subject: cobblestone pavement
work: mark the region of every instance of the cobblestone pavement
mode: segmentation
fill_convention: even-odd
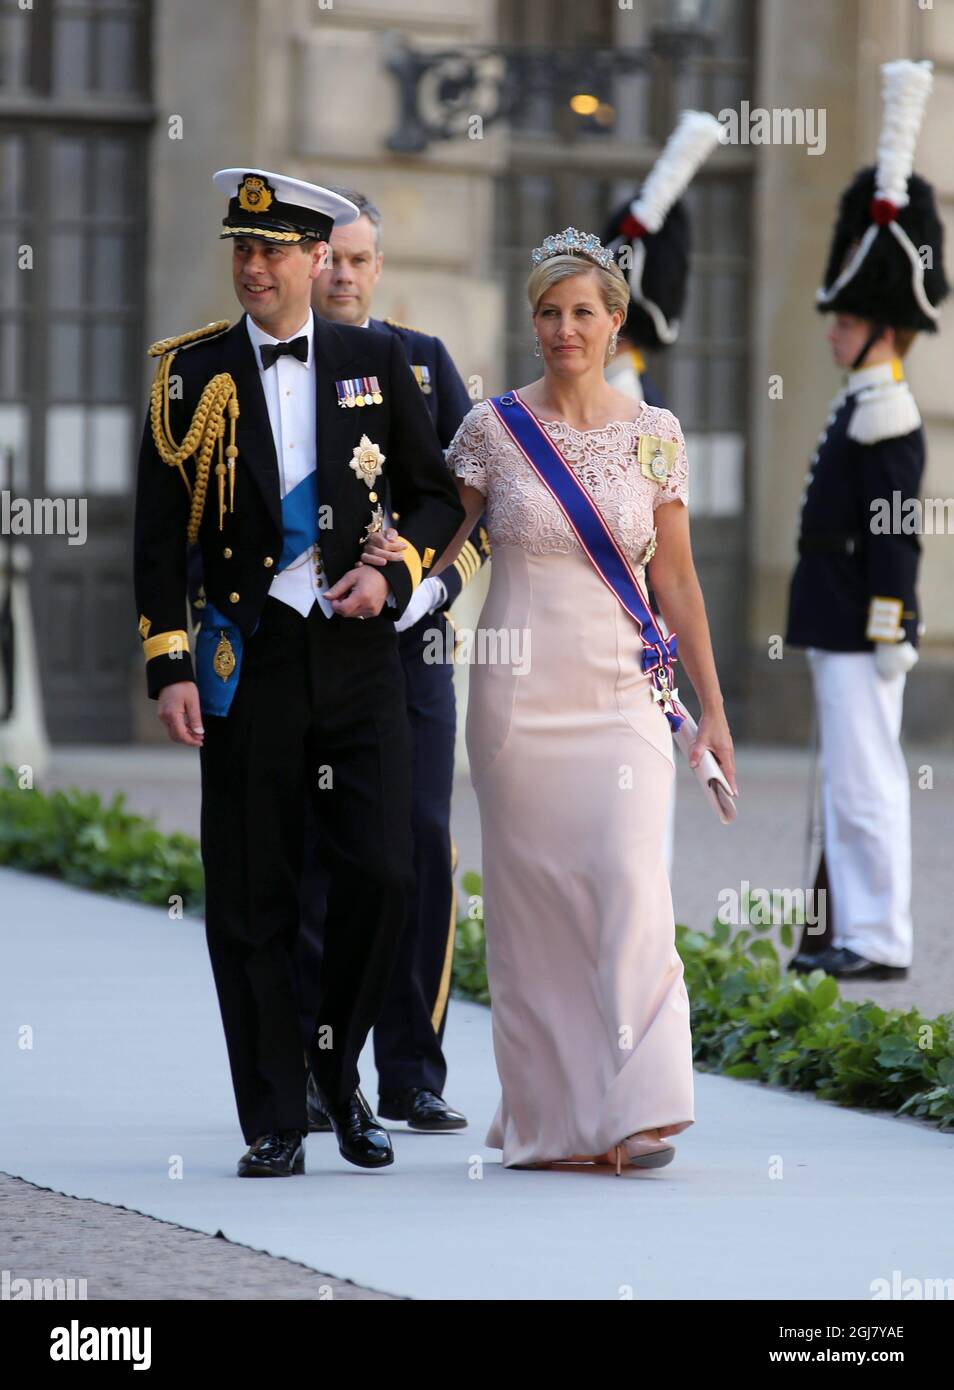
[[[10,1278],[85,1279],[88,1300],[273,1300],[292,1301],[389,1300],[393,1297],[315,1271],[303,1265],[127,1210],[91,1200],[68,1197],[0,1173],[0,1265]]]

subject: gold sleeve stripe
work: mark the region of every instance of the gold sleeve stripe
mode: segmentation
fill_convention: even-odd
[[[422,580],[423,568],[421,556],[413,544],[404,537],[398,537],[405,541],[405,548],[401,556],[410,573],[412,582],[412,591],[416,589]]]
[[[470,582],[479,570],[481,563],[479,554],[473,543],[468,540],[462,548],[457,558],[454,562],[454,566],[460,576],[464,587]]]
[[[903,600],[894,598],[876,596],[871,599],[866,632],[867,641],[896,643],[901,625],[903,609]]]
[[[143,655],[147,662],[156,657],[174,652],[178,653],[190,651],[188,632],[181,630],[176,630],[158,634],[148,638],[143,643]]]

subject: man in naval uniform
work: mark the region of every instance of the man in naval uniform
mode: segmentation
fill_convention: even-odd
[[[630,285],[630,303],[605,372],[607,382],[615,389],[650,406],[666,406],[661,391],[645,369],[644,350],[665,351],[677,340],[688,287],[691,246],[691,223],[682,196],[695,174],[720,139],[721,124],[709,113],[685,111],[640,188],[608,218],[600,239],[613,252]],[[668,807],[664,852],[667,872],[672,877],[675,825],[676,785],[674,781]],[[663,630],[665,626],[650,589],[647,596]]]
[[[937,331],[938,305],[948,290],[942,263],[942,232],[930,185],[910,171],[915,139],[931,81],[928,64],[901,62],[884,65],[886,111],[877,167],[861,170],[843,195],[818,308],[834,316],[827,336],[836,364],[848,372],[845,387],[835,399],[809,471],[802,503],[797,566],[792,579],[786,641],[807,651],[814,688],[821,757],[824,858],[817,885],[827,888],[827,936],[820,942],[806,932],[792,966],[803,973],[819,967],[842,979],[905,977],[912,957],[910,805],[908,774],[900,742],[905,675],[918,659],[919,615],[916,587],[920,548],[917,536],[891,519],[917,505],[926,452],[920,416],[900,363],[918,331]]]
[[[438,625],[444,637],[454,627],[448,609],[485,562],[491,550],[482,520],[474,529],[456,561],[438,577],[425,577],[395,627],[405,679],[412,746],[412,830],[414,846],[414,886],[409,899],[407,921],[393,975],[373,1035],[379,1088],[378,1115],[426,1131],[465,1128],[466,1117],[442,1098],[448,1069],[441,1049],[447,1015],[456,919],[453,850],[450,827],[456,724],[452,663],[425,661],[428,634]],[[373,292],[382,270],[381,213],[361,192],[336,189],[359,209],[358,219],[335,227],[331,237],[331,261],[313,283],[312,302],[318,314],[331,321],[386,332],[396,339],[411,366],[442,447],[446,449],[473,402],[441,339],[371,315]],[[306,881],[297,954],[304,1038],[314,1027],[308,1002],[315,992],[309,982],[320,978],[325,887],[316,873]],[[309,1081],[309,1127],[316,1131],[328,1127]]]
[[[353,204],[326,189],[262,170],[229,169],[213,177],[229,204],[221,235],[231,240],[234,289],[245,313],[231,328],[224,322],[153,346],[159,362],[140,452],[135,527],[135,584],[148,687],[172,739],[200,749],[207,939],[225,1032],[240,1124],[249,1148],[238,1166],[239,1176],[282,1176],[303,1172],[307,1124],[293,958],[298,925],[306,801],[312,804],[329,885],[322,986],[308,1048],[311,1071],[343,1156],[360,1167],[382,1167],[394,1161],[390,1141],[360,1098],[356,1060],[381,1007],[401,935],[411,878],[410,751],[395,624],[463,514],[417,385],[398,344],[386,335],[320,322],[311,307],[311,286],[325,262],[332,225],[357,217]],[[365,539],[383,524],[384,483],[400,510],[404,558],[376,573],[358,562]],[[187,544],[199,543],[205,592],[194,654],[186,630]]]

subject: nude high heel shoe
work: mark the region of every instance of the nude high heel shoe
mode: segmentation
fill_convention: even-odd
[[[616,1167],[616,1175],[621,1176],[622,1155],[625,1150],[628,1164],[642,1168],[657,1168],[667,1165],[675,1158],[675,1147],[666,1141],[645,1139],[638,1136],[630,1136],[623,1140],[621,1145],[615,1145]]]

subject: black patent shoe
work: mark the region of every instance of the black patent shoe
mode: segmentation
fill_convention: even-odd
[[[801,974],[807,974],[819,969],[827,971],[829,958],[836,952],[836,948],[830,946],[814,951],[801,950],[789,961],[789,968]]]
[[[460,1130],[467,1127],[466,1116],[454,1110],[435,1092],[424,1088],[407,1087],[395,1092],[381,1094],[379,1098],[379,1114],[384,1118],[406,1121],[412,1129],[424,1131]]]
[[[239,1177],[282,1177],[305,1173],[303,1135],[297,1129],[274,1134],[267,1134],[258,1137],[239,1161],[237,1171]]]
[[[331,1122],[323,1108],[319,1098],[313,1075],[309,1070],[307,1079],[306,1092],[306,1104],[308,1127],[308,1132],[332,1132]]]
[[[321,1105],[330,1122],[338,1141],[339,1152],[348,1161],[363,1168],[381,1168],[393,1164],[394,1156],[389,1136],[380,1125],[358,1088],[346,1101],[336,1105],[330,1104],[320,1089],[316,1087]]]
[[[838,979],[849,981],[861,979],[882,980],[904,979],[909,975],[908,967],[897,967],[869,960],[846,947],[832,949],[827,953],[823,968],[831,975]]]

